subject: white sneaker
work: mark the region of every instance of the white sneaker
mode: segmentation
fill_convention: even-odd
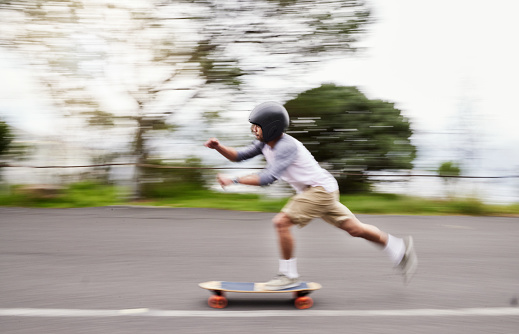
[[[295,287],[301,284],[299,278],[290,278],[287,276],[283,274],[279,273],[278,275],[271,280],[267,282],[264,286],[265,290],[273,291],[286,289],[290,288]]]
[[[411,280],[416,272],[418,264],[417,256],[414,247],[413,238],[410,236],[404,238],[405,247],[406,247],[404,256],[399,265],[398,265],[404,277],[404,281],[407,285]]]

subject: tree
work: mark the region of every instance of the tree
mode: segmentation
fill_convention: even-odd
[[[396,109],[393,103],[380,100],[370,100],[355,87],[346,87],[326,84],[317,88],[309,90],[298,95],[295,99],[288,101],[285,105],[291,117],[291,125],[288,132],[303,142],[317,160],[337,174],[342,193],[366,190],[369,185],[369,180],[365,176],[366,172],[372,171],[402,169],[410,169],[416,154],[416,149],[410,142],[412,131],[409,120],[402,115],[400,110]],[[345,173],[360,174],[346,176]]]
[[[7,152],[13,139],[13,136],[7,123],[0,121],[0,183],[2,180],[2,174],[1,170],[2,164],[1,159],[3,155]]]
[[[8,149],[13,139],[13,137],[9,127],[7,123],[0,121],[0,156],[2,156]]]
[[[150,156],[149,140],[155,136],[154,132],[162,132],[173,129],[169,120],[172,114],[196,112],[194,100],[204,100],[205,112],[216,112],[225,101],[236,102],[241,94],[254,95],[250,83],[252,77],[270,74],[304,73],[306,66],[326,57],[338,56],[356,50],[355,44],[369,21],[369,11],[362,1],[277,0],[222,1],[218,0],[142,1],[123,2],[76,0],[13,0],[0,2],[0,45],[18,54],[30,64],[31,69],[40,79],[56,107],[76,125],[73,134],[85,123],[96,126],[114,126],[131,128],[133,140],[131,154],[140,165]],[[138,168],[136,179],[139,184],[140,172]],[[125,107],[115,106],[114,100]]]
[[[441,176],[443,180],[446,187],[446,192],[449,197],[453,195],[453,191],[452,189],[456,183],[457,179],[461,174],[461,169],[457,163],[450,161],[446,161],[448,162],[443,162],[440,166],[437,171],[439,176]]]
[[[127,129],[132,139],[129,149],[137,164],[135,175],[135,196],[139,198],[143,168],[139,167],[147,162],[150,152],[149,139],[155,137],[154,133],[171,131],[175,127],[167,121],[171,114],[179,110],[195,94],[202,84],[193,81],[201,72],[208,82],[217,83],[221,82],[211,70],[201,70],[190,64],[201,62],[205,51],[194,42],[181,42],[180,32],[175,26],[178,20],[170,18],[178,4],[162,5],[158,2],[122,3],[116,5],[110,2],[94,2],[79,0],[47,1],[25,1],[21,0],[0,4],[0,12],[6,20],[4,24],[6,33],[0,39],[0,44],[22,55],[42,83],[57,108],[70,120],[72,136],[77,136],[86,131],[90,132],[89,146],[102,135],[103,128],[118,127]],[[190,93],[186,97],[177,99],[174,91]],[[78,131],[85,123],[98,129]],[[175,99],[176,105],[172,106],[171,99]],[[233,77],[229,73],[225,78]]]

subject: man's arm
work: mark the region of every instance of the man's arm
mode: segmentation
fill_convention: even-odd
[[[217,150],[221,154],[229,160],[235,162],[249,159],[261,153],[261,148],[262,146],[257,143],[253,144],[239,152],[235,149],[231,147],[227,147],[219,143],[218,139],[214,138],[211,138],[203,145],[209,148]],[[258,186],[261,185],[261,179],[259,174],[255,174],[244,176],[238,178],[234,178],[226,175],[218,174],[217,179],[221,186],[224,187],[234,184],[241,184]]]
[[[237,160],[238,153],[237,153],[236,149],[222,145],[216,138],[211,138],[203,145],[209,148],[214,149],[217,151],[226,158],[231,161],[236,162]]]
[[[220,174],[216,177],[221,186],[224,187],[234,184],[243,184],[248,185],[259,186],[260,184],[260,178],[258,174],[252,174],[250,175],[233,178],[225,175]]]

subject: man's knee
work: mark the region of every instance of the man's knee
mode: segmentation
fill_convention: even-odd
[[[293,226],[293,224],[290,218],[284,213],[279,213],[272,219],[275,228],[278,230],[284,230],[288,229]]]

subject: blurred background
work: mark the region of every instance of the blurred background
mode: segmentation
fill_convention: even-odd
[[[319,162],[339,179],[342,193],[385,192],[439,198],[468,197],[491,203],[519,203],[518,111],[513,99],[517,88],[519,49],[515,36],[519,26],[514,16],[519,6],[514,0],[481,1],[411,1],[399,0],[339,1],[281,0],[171,1],[135,0],[130,2],[102,0],[18,1],[0,0],[0,163],[1,191],[8,194],[21,185],[53,191],[84,180],[126,187],[128,198],[167,197],[164,187],[175,192],[189,188],[215,188],[214,175],[221,168],[236,167],[202,145],[210,137],[218,137],[224,144],[239,147],[251,143],[248,116],[254,106],[269,99],[284,103],[292,118],[288,132],[306,144]],[[259,158],[240,165],[227,173],[246,174],[265,163]],[[276,186],[278,195],[287,192],[283,185]],[[237,187],[239,191],[259,191]]]

